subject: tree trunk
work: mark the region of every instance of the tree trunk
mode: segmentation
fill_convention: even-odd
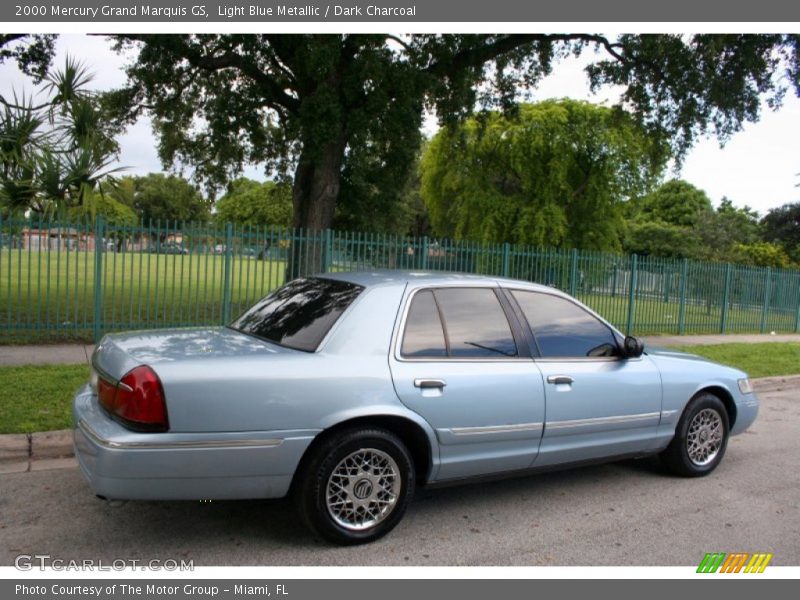
[[[323,238],[325,230],[331,228],[340,187],[341,169],[343,162],[346,143],[342,137],[325,145],[320,151],[314,152],[306,148],[302,150],[295,174],[293,186],[293,225],[296,237],[287,264],[287,280],[306,275],[321,272],[325,263]],[[298,237],[302,228],[302,238]]]

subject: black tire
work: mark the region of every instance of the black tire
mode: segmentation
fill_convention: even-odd
[[[368,543],[378,539],[393,529],[401,520],[414,492],[415,476],[413,461],[403,442],[391,432],[375,428],[356,428],[335,433],[317,445],[303,462],[295,488],[295,499],[302,519],[311,530],[329,541],[343,545]],[[365,464],[366,458],[370,460],[369,467],[347,476],[342,474],[347,470],[344,465]],[[328,496],[329,487],[340,494],[329,509]],[[374,513],[368,513],[364,506],[358,506],[355,502],[367,504]],[[335,510],[349,511],[351,513],[334,515]],[[385,511],[378,508],[385,505]]]
[[[669,445],[660,455],[663,462],[673,473],[686,477],[696,477],[708,475],[718,466],[724,456],[729,435],[729,416],[723,403],[716,395],[702,391],[689,402],[677,426],[674,438]],[[718,445],[714,443],[715,436],[709,432],[721,429]]]

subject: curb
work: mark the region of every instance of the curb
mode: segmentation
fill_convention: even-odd
[[[8,434],[0,435],[0,474],[69,468],[78,466],[73,451],[73,433],[70,429],[26,434]],[[792,375],[753,379],[754,388],[759,394],[800,388],[800,375]]]
[[[793,375],[791,376],[782,376],[758,378],[752,380],[753,385],[756,392],[764,392],[781,391],[788,388],[792,389],[796,389],[800,388],[800,375]]]
[[[0,435],[0,474],[47,470],[72,467],[77,465],[73,451],[73,433],[71,429],[27,434],[20,434]]]

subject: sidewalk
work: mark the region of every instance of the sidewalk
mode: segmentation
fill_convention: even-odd
[[[34,345],[0,346],[0,366],[10,366],[36,364],[86,364],[94,349],[94,345],[70,344],[63,344],[59,345]]]
[[[731,343],[752,343],[775,342],[793,342],[800,343],[800,333],[794,334],[733,334],[666,336],[643,336],[646,345],[659,346],[709,345]]]
[[[94,346],[78,344],[63,344],[61,345],[38,345],[0,346],[0,367],[33,364],[85,364],[92,353]],[[674,336],[647,336],[643,337],[646,346],[671,346],[737,343],[784,342],[795,342],[800,343],[800,334],[732,334],[728,335],[696,335]]]

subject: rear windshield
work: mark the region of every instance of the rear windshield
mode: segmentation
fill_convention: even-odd
[[[238,331],[292,348],[305,351],[315,351],[325,336],[342,313],[362,291],[363,287],[347,282],[318,278],[300,278],[288,283],[261,300],[234,321],[230,327]]]

